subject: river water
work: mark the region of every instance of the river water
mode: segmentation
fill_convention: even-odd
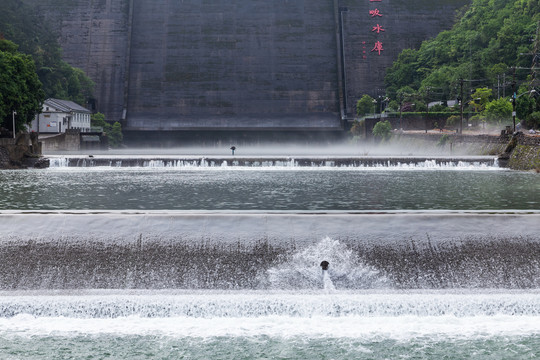
[[[499,169],[493,159],[440,161],[429,159],[370,162],[357,159],[344,165],[334,159],[307,163],[297,159],[264,159],[236,164],[228,158],[213,163],[182,159],[146,159],[136,164],[119,157],[106,165],[86,162],[83,167],[70,165],[66,157],[57,157],[49,170],[0,171],[0,359],[281,359],[520,359],[536,357],[540,350],[540,179],[537,174]],[[331,263],[327,272],[319,267],[322,259]]]

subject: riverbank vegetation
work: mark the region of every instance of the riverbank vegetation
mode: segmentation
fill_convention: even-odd
[[[457,111],[462,101],[465,112],[472,112],[478,121],[498,124],[511,121],[514,93],[517,118],[527,127],[540,128],[540,85],[537,72],[539,46],[540,4],[539,0],[473,0],[470,5],[461,10],[452,29],[442,32],[434,39],[423,42],[419,49],[405,49],[387,72],[385,79],[385,95],[378,98],[389,98],[385,103],[389,108],[396,107],[404,111],[421,111],[428,112],[427,104],[438,102],[444,107],[449,106],[449,111]],[[376,109],[385,107],[377,105]]]
[[[91,127],[97,127],[102,128],[104,133],[107,135],[108,143],[111,148],[117,148],[121,146],[123,141],[123,136],[121,124],[119,122],[115,122],[111,124],[105,120],[105,115],[99,112],[91,115]]]
[[[0,38],[0,126],[12,130],[14,125],[17,130],[23,129],[25,125],[31,123],[36,113],[40,112],[45,95],[36,72],[35,64],[31,56],[22,53],[17,50],[17,45],[10,41]]]
[[[79,69],[73,67],[62,60],[62,50],[57,40],[58,35],[44,20],[36,11],[20,1],[14,0],[4,0],[2,4],[2,11],[0,11],[0,32],[4,38],[18,44],[20,52],[30,55],[34,60],[39,78],[42,83],[46,98],[56,98],[73,101],[84,106],[92,96],[93,82]]]
[[[26,68],[22,75],[32,82],[29,86],[34,87],[38,86],[29,72],[36,74],[42,93],[42,98],[38,107],[35,99],[24,105],[29,100],[24,98],[32,95],[27,94],[23,89],[19,87],[19,92],[23,98],[17,103],[7,103],[9,115],[0,112],[0,119],[6,123],[14,110],[24,115],[26,122],[34,117],[32,110],[41,110],[42,99],[51,98],[56,98],[73,101],[81,105],[85,106],[92,97],[93,83],[81,70],[73,67],[62,60],[62,51],[57,39],[57,35],[35,11],[18,0],[3,0],[0,15],[0,39],[3,43],[4,53],[6,49],[6,40],[15,45],[19,58],[23,57],[26,63],[32,61],[33,69]],[[8,78],[2,80],[3,86],[10,87],[13,92],[16,86],[12,76],[5,72],[1,73]]]

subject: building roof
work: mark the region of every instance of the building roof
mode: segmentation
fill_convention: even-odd
[[[86,113],[91,114],[91,111],[73,102],[73,101],[57,99],[49,98],[44,101],[44,105],[54,108],[62,112],[71,112]]]

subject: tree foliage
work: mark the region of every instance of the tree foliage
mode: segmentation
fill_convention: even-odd
[[[451,30],[441,32],[435,39],[423,42],[419,49],[407,49],[402,52],[392,66],[388,70],[385,78],[386,94],[398,100],[400,89],[408,88],[408,92],[421,92],[427,88],[436,88],[441,100],[458,97],[460,90],[458,85],[460,79],[472,80],[465,82],[466,94],[470,94],[469,89],[488,87],[492,88],[502,84],[507,94],[511,94],[510,79],[514,76],[512,68],[519,68],[515,75],[518,83],[527,81],[532,58],[523,54],[529,54],[533,52],[535,38],[540,17],[540,0],[472,0],[471,4],[464,10]],[[529,108],[529,112],[540,110],[540,108]],[[503,85],[503,78],[507,79]]]
[[[114,147],[112,148],[117,148],[121,146],[123,141],[123,136],[121,124],[119,122],[115,122],[111,124],[105,120],[105,115],[99,112],[91,115],[91,127],[99,127],[103,128],[103,132],[107,135],[109,146]]]
[[[505,98],[500,98],[502,99],[495,100],[486,104],[485,111],[483,112],[488,122],[494,123],[498,123],[498,124],[506,122],[510,120],[512,115],[512,103]]]
[[[0,39],[0,123],[7,128],[12,128],[13,112],[16,111],[15,122],[16,131],[22,130],[26,124],[31,123],[36,113],[40,112],[44,99],[44,93],[42,89],[42,85],[37,76],[34,61],[30,56],[18,52],[15,44],[9,41]]]
[[[391,132],[392,128],[390,122],[387,120],[383,120],[385,121],[381,121],[377,122],[373,128],[372,133],[373,134],[375,138],[377,138],[381,140],[386,140],[390,139],[391,135]]]
[[[365,115],[374,113],[374,100],[371,96],[367,95],[363,95],[361,99],[357,101],[356,107],[357,115],[359,116],[363,116]]]
[[[470,105],[473,107],[475,112],[480,112],[484,110],[489,102],[493,94],[493,90],[486,88],[477,88],[473,94],[471,96],[472,100],[470,101]]]
[[[43,87],[46,98],[50,97],[71,100],[79,104],[84,105],[92,95],[93,83],[80,69],[74,68],[62,60],[62,52],[57,40],[57,35],[33,9],[18,0],[3,0],[0,12],[0,37],[10,40],[19,45],[19,51],[29,55],[34,59],[36,70]]]

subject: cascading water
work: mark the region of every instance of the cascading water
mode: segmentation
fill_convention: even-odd
[[[375,269],[363,263],[356,253],[343,244],[336,240],[326,237],[321,241],[301,251],[294,254],[284,262],[268,270],[269,287],[275,289],[318,289],[323,288],[329,292],[337,288],[342,289],[382,288],[389,282]],[[319,265],[320,259],[325,259],[333,266],[321,270]]]
[[[419,169],[423,170],[428,169],[493,170],[499,168],[495,157],[462,157],[453,158],[443,157],[437,158],[415,157],[398,157],[389,159],[378,157],[337,157],[333,158],[319,157],[227,157],[223,158],[217,157],[210,158],[202,157],[134,158],[96,156],[91,158],[72,156],[50,156],[50,167],[54,168],[73,167],[131,167],[154,168],[211,168],[222,167],[245,168],[373,168]]]
[[[308,166],[299,159],[243,164],[237,159],[203,159],[188,163],[160,161],[145,169],[139,159],[117,159],[102,166],[98,158],[60,161],[67,167],[38,171],[0,173],[0,226],[0,358],[13,359],[123,358],[136,359],[165,358],[214,359],[288,358],[363,359],[412,358],[453,359],[532,358],[540,348],[540,238],[539,187],[536,174],[505,172],[483,163],[468,165],[421,160],[413,164],[377,159],[382,165],[345,165],[320,158]],[[72,161],[93,166],[98,168],[75,169]]]

